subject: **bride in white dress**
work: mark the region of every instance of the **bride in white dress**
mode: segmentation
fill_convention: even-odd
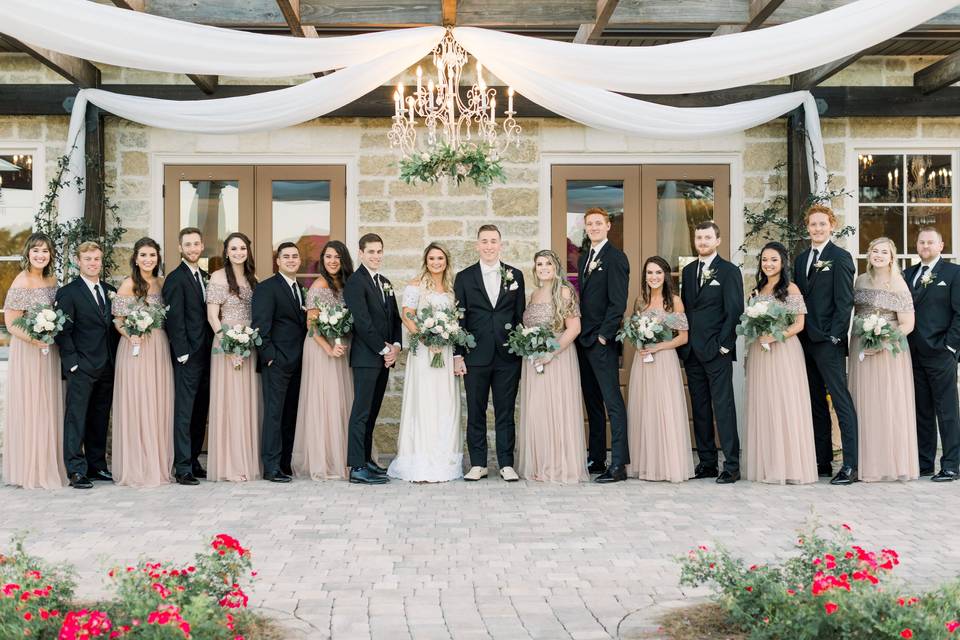
[[[431,368],[432,351],[421,343],[415,355],[410,349],[407,357],[397,453],[387,472],[390,477],[413,482],[442,482],[462,478],[462,438],[460,426],[460,394],[458,378],[454,375],[453,348],[449,346],[441,348],[444,364],[443,368]],[[409,332],[415,333],[418,329],[412,316],[427,306],[452,308],[454,304],[452,267],[447,250],[432,242],[425,250],[420,276],[405,287],[402,300],[402,321]]]

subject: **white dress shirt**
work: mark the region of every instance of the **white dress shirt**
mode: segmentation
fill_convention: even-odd
[[[813,251],[817,250],[817,261],[822,260],[823,252],[825,248],[830,242],[829,240],[819,245],[811,244],[811,250],[808,256],[808,260],[805,269],[805,273],[809,275],[811,267],[814,263],[814,256]]]
[[[200,269],[191,265],[185,261],[183,262],[188,268],[191,272],[191,277],[195,280],[199,280],[201,291],[204,301],[206,301],[206,295],[205,286],[202,274],[200,274]]]
[[[279,272],[282,277],[286,281],[288,289],[293,293],[293,285],[296,284],[296,279],[287,276],[281,272]],[[296,299],[298,303],[301,307],[304,305],[304,301],[302,299],[300,288],[298,285],[296,288]]]
[[[480,266],[485,289],[492,306],[496,306],[497,301],[499,294],[499,290],[502,284],[500,270],[502,264],[498,261],[491,266],[486,264],[481,261]]]
[[[937,256],[934,260],[929,263],[921,262],[916,275],[911,283],[912,288],[916,288],[923,267],[928,267],[925,275],[933,273],[935,267],[939,262],[942,256]]]
[[[380,291],[381,297],[385,303],[386,295],[381,285],[377,283],[377,277],[380,273],[364,265],[375,285]],[[390,347],[385,346],[379,353],[379,355],[387,355],[390,351]],[[392,344],[399,349],[402,348],[401,344],[397,341]]]
[[[608,241],[607,237],[595,245],[591,245],[591,247],[588,251],[587,256],[587,261],[584,267],[584,273],[589,273],[591,260],[590,259],[592,253],[593,260],[597,260],[596,259],[602,249]]]

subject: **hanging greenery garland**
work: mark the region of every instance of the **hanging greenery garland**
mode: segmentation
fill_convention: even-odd
[[[493,155],[490,146],[485,143],[464,143],[456,148],[441,142],[430,152],[415,152],[399,162],[401,172],[400,176],[408,185],[420,182],[434,183],[443,178],[453,179],[458,185],[469,179],[480,188],[489,187],[494,181],[505,182],[506,176],[501,160]]]

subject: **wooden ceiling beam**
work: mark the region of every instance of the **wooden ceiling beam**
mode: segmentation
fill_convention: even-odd
[[[454,26],[457,22],[457,0],[441,0],[441,12],[442,24],[445,26]]]
[[[744,24],[738,25],[725,24],[719,25],[711,36],[718,36],[739,33],[752,30],[762,26],[773,13],[785,0],[750,0],[748,17],[748,21]]]
[[[960,52],[956,52],[915,73],[914,78],[914,86],[926,95],[939,91],[960,81]]]
[[[94,88],[99,86],[101,75],[99,69],[89,61],[25,43],[5,35],[0,34],[0,38],[7,42],[14,48],[28,54],[39,62],[52,69],[72,83],[82,88]]]
[[[593,44],[597,43],[605,28],[607,27],[618,4],[619,0],[597,0],[596,13],[596,18],[594,22],[581,24],[574,39],[574,43],[585,44]]]
[[[847,67],[865,54],[863,52],[857,53],[809,70],[791,76],[791,87],[793,91],[809,90],[815,87],[821,83]]]
[[[141,12],[145,11],[144,0],[113,0],[114,4],[118,7],[134,11]]]
[[[283,15],[291,32],[295,37],[314,38],[319,37],[316,27],[309,25],[304,25],[301,20],[300,6],[300,0],[276,0],[278,7]],[[312,74],[316,77],[322,77],[330,72],[327,71],[319,71]]]

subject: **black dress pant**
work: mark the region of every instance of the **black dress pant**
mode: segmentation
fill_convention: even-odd
[[[297,361],[294,365],[283,366],[275,360],[272,366],[263,366],[261,372],[261,379],[263,399],[263,415],[261,445],[261,457],[264,474],[275,474],[279,471],[287,472],[291,471],[291,462],[299,398],[301,375],[301,362]]]
[[[732,379],[733,371],[733,359],[730,354],[720,355],[704,363],[692,351],[684,363],[691,400],[694,432],[700,465],[712,467],[718,467],[718,457],[714,432],[714,418],[724,456],[724,470],[731,473],[739,471],[740,447]]]
[[[934,355],[922,355],[911,349],[916,407],[917,435],[920,470],[934,470],[937,447],[937,437],[938,427],[943,450],[940,463],[941,469],[957,472],[960,467],[960,416],[958,416],[957,361],[951,353],[945,349],[941,353]]]
[[[113,395],[114,373],[113,364],[109,363],[93,375],[86,373],[80,369],[67,374],[63,442],[65,467],[68,474],[78,473],[83,475],[108,470],[106,459],[107,436]]]
[[[829,465],[833,460],[832,437],[832,426],[827,399],[828,392],[838,417],[843,453],[843,466],[858,468],[858,423],[855,409],[848,385],[844,347],[827,342],[814,343],[804,338],[801,333],[801,342],[804,352],[811,404],[817,465]]]
[[[487,424],[486,420],[488,401],[492,390],[495,421],[495,437],[497,462],[499,467],[513,467],[516,436],[516,428],[514,415],[522,365],[520,360],[512,357],[508,359],[495,352],[491,364],[482,366],[468,365],[464,381],[467,405],[467,440],[471,466],[488,467]]]
[[[611,467],[626,465],[630,463],[627,435],[626,409],[619,383],[619,358],[617,345],[613,343],[602,344],[596,341],[587,348],[577,342],[577,348],[582,391],[589,427],[588,457],[590,462],[601,464],[606,463],[606,420],[609,415],[611,435]]]
[[[354,367],[353,372],[354,398],[349,419],[348,436],[348,465],[353,468],[363,467],[372,457],[373,434],[388,382],[390,369],[382,366],[376,367]]]
[[[173,368],[175,388],[174,407],[174,470],[177,475],[189,473],[198,463],[205,435],[209,404],[210,352],[208,348],[189,355],[188,362],[181,364],[173,357]]]

